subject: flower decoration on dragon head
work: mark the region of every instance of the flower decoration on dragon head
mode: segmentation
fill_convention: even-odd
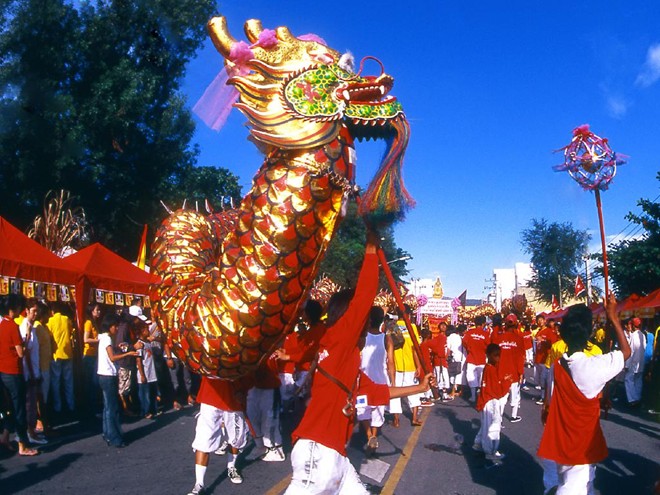
[[[154,315],[163,329],[173,352],[197,373],[233,380],[255,371],[261,359],[272,351],[291,330],[316,276],[319,264],[343,214],[345,203],[358,192],[354,182],[354,139],[379,138],[387,141],[386,153],[377,174],[361,198],[359,211],[372,226],[399,220],[414,202],[402,183],[401,166],[410,131],[400,103],[389,94],[394,80],[381,69],[379,75],[362,75],[366,57],[355,71],[352,58],[331,49],[317,35],[294,37],[286,27],[265,30],[257,19],[244,23],[248,42],[238,41],[229,34],[224,17],[216,17],[208,23],[210,36],[225,62],[225,82],[238,100],[233,106],[247,116],[251,139],[266,157],[253,180],[252,187],[237,209],[209,215],[187,210],[176,211],[161,224],[152,248],[152,271],[154,278],[150,293]]]

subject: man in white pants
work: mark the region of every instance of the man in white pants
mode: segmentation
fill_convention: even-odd
[[[625,374],[624,381],[627,399],[629,405],[634,407],[640,404],[642,394],[644,359],[646,344],[646,339],[644,333],[640,330],[641,322],[639,318],[635,317],[628,321],[625,334],[631,350],[630,358],[625,362]]]
[[[569,349],[552,366],[551,376],[553,381],[544,405],[542,420],[545,426],[538,453],[541,458],[556,462],[559,484],[556,495],[592,495],[596,464],[604,460],[608,454],[606,443],[600,424],[600,394],[606,383],[623,369],[624,362],[630,355],[630,349],[617,316],[615,298],[611,293],[606,304],[607,316],[613,326],[620,349],[606,354],[589,357],[584,351],[592,328],[592,311],[584,305],[571,306],[563,320],[561,334]]]
[[[241,380],[233,381],[214,379],[203,376],[197,398],[200,403],[200,411],[198,415],[194,441],[191,446],[195,452],[195,485],[188,495],[199,495],[205,493],[204,480],[211,452],[224,453],[218,452],[225,441],[230,448],[229,458],[227,466],[228,477],[231,482],[237,484],[242,483],[243,479],[236,467],[236,460],[239,453],[247,445],[247,426],[244,415],[245,408],[246,392],[250,385],[249,380]]]

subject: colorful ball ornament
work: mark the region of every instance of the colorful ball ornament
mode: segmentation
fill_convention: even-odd
[[[585,190],[607,190],[616,173],[616,167],[625,163],[622,155],[618,155],[610,148],[607,138],[602,138],[592,132],[587,123],[573,129],[573,137],[570,144],[557,151],[564,151],[564,163],[553,167],[555,171],[567,171],[576,182]]]

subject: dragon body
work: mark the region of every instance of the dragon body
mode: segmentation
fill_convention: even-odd
[[[207,216],[194,211],[179,210],[166,219],[159,229],[152,248],[152,271],[155,281],[149,291],[154,315],[164,331],[171,349],[195,372],[233,380],[254,371],[262,357],[270,352],[291,329],[317,272],[318,266],[340,220],[345,202],[354,192],[354,138],[381,137],[391,141],[381,170],[400,164],[408,137],[408,127],[399,102],[387,95],[393,84],[391,76],[364,77],[352,72],[341,60],[340,54],[318,41],[297,39],[283,26],[274,31],[264,30],[256,19],[245,22],[245,32],[251,44],[246,61],[240,62],[235,52],[239,43],[229,35],[224,17],[211,19],[208,27],[217,50],[224,56],[230,84],[238,90],[239,100],[235,105],[247,116],[253,141],[266,157],[239,209]],[[395,186],[407,194],[393,173],[380,172],[379,189]],[[389,208],[376,200],[373,210]]]

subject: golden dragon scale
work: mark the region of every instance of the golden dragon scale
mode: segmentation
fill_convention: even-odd
[[[353,137],[384,137],[394,142],[383,162],[400,164],[409,132],[400,104],[388,94],[394,80],[384,73],[376,77],[356,75],[337,53],[318,40],[297,39],[283,26],[274,31],[264,30],[258,20],[248,20],[244,28],[251,45],[236,41],[228,33],[224,17],[211,19],[208,29],[216,47],[224,57],[230,84],[237,88],[239,99],[235,106],[247,116],[252,139],[267,157],[238,209],[207,216],[194,211],[178,210],[162,223],[153,245],[151,266],[154,279],[150,292],[153,314],[166,335],[170,348],[194,372],[234,380],[255,371],[260,362],[292,328],[316,275],[320,261],[342,215],[342,207],[354,190]],[[393,182],[383,172],[384,183]]]

